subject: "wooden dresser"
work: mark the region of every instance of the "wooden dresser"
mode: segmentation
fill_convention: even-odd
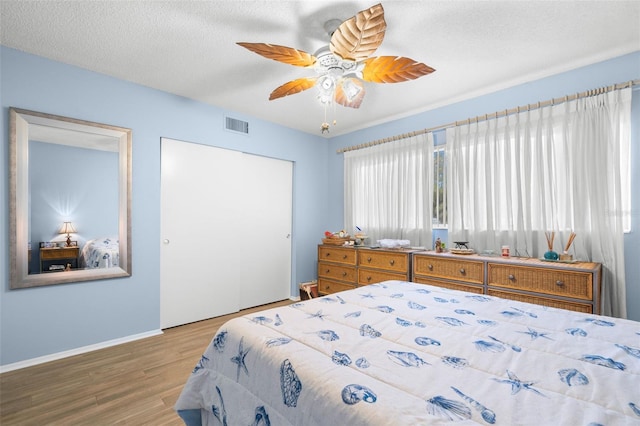
[[[400,280],[409,281],[411,274],[411,254],[416,250],[374,249],[356,246],[350,247],[326,245],[318,245],[318,293],[323,295],[351,289],[361,286],[388,280]]]
[[[484,262],[481,260],[471,260],[461,256],[451,257],[439,254],[432,255],[421,253],[415,253],[413,259],[413,270],[412,281],[419,283],[428,284],[458,290],[466,291],[481,294],[485,293],[484,286]]]
[[[563,263],[557,262],[548,262],[533,258],[514,258],[488,257],[476,255],[456,255],[448,253],[421,252],[413,254],[413,268],[412,281],[449,288],[467,291],[575,311],[600,314],[601,278],[601,264],[589,262]]]
[[[64,271],[67,265],[70,265],[70,269],[77,269],[78,267],[79,247],[75,246],[70,247],[50,248],[40,248],[40,273],[51,272],[57,272]]]
[[[358,268],[357,272],[358,278],[357,282],[359,286],[371,284],[389,280],[396,280],[409,281],[411,272],[411,254],[414,250],[404,250],[374,249],[363,247],[357,249],[357,264]]]
[[[318,245],[318,290],[319,294],[328,294],[355,288],[357,285],[357,274],[356,270],[357,260],[357,253],[355,247],[348,247],[325,245]]]

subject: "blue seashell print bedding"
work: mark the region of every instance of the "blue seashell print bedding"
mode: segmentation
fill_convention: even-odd
[[[174,408],[187,425],[349,425],[538,424],[615,425],[640,424],[640,322],[578,313],[408,282],[389,281],[232,319],[220,328],[194,368]]]

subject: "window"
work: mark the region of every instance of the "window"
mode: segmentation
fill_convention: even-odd
[[[445,151],[444,147],[435,147],[433,154],[433,198],[432,221],[432,227],[438,229],[447,227],[447,215],[446,192],[446,172]]]
[[[379,239],[398,239],[409,240],[413,246],[431,246],[431,238],[433,199],[433,137],[429,134],[420,134],[414,136],[380,144],[367,148],[346,152],[344,156],[344,189],[345,225],[347,229],[352,230],[357,226],[365,231],[373,243]]]

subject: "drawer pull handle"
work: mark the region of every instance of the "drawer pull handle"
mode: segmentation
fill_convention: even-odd
[[[342,275],[343,277],[347,275],[347,272],[343,272]]]
[[[430,264],[426,267],[430,270],[433,270],[433,266],[434,265]]]
[[[511,275],[508,275],[508,279],[511,281],[515,281],[515,276],[513,274],[509,274]]]
[[[347,255],[345,255],[347,254],[343,255],[343,259],[347,259]]]
[[[466,273],[464,268],[460,268],[459,272],[463,275]]]
[[[329,252],[328,251],[325,255],[326,257],[330,257],[331,253]]]
[[[564,282],[560,280],[558,280],[557,282],[556,280],[556,285],[559,286],[564,286]]]
[[[329,290],[330,288],[330,287],[328,284],[325,288],[325,290]]]
[[[368,276],[367,279],[367,281],[371,281],[372,277],[370,276]]]
[[[392,267],[395,263],[395,260],[391,259],[393,260],[390,260],[390,265],[392,265]]]
[[[326,272],[324,272],[328,274],[330,271],[330,269],[326,269]]]
[[[371,256],[370,258],[369,256],[367,259],[368,262],[371,262],[372,260]]]

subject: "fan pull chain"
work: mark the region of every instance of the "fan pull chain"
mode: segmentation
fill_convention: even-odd
[[[330,127],[327,121],[327,105],[325,102],[324,107],[324,121],[321,125],[321,133],[323,134],[326,133],[324,132],[329,133],[329,127]]]
[[[335,117],[336,117],[336,103],[335,101],[331,103],[333,103],[333,114],[334,116],[333,123],[334,127],[337,123],[337,121]]]

